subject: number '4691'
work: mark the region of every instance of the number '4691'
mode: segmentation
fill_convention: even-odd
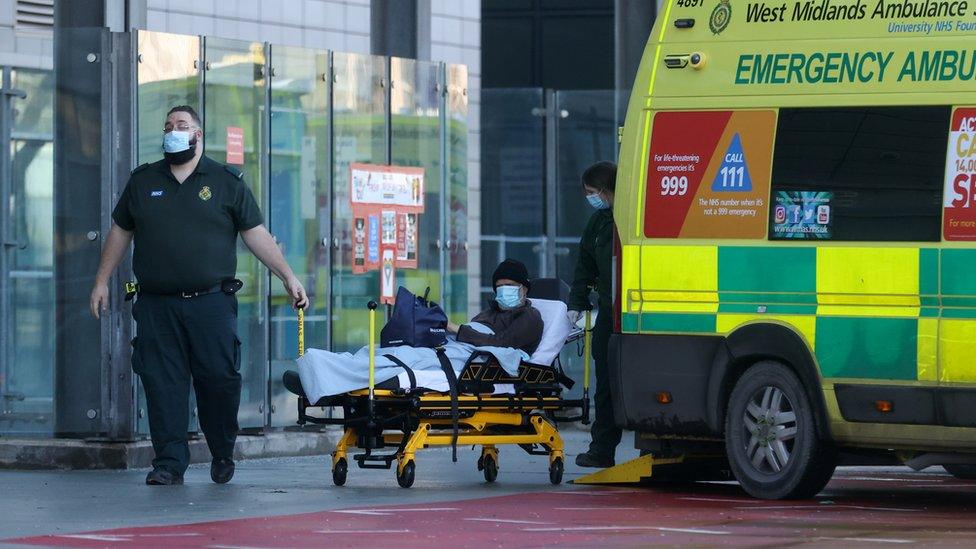
[[[703,4],[703,0],[677,0],[676,5],[679,7],[687,7],[685,8],[697,7]]]

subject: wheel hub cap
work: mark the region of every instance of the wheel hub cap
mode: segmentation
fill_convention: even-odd
[[[766,386],[756,391],[750,399],[743,416],[743,423],[746,455],[756,470],[765,473],[777,473],[787,466],[791,458],[797,431],[796,415],[789,399],[778,387]]]

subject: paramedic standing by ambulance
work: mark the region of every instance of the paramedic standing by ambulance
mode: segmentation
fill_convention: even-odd
[[[91,296],[91,310],[96,319],[108,307],[108,280],[134,239],[133,269],[138,282],[138,295],[132,311],[138,327],[132,357],[134,372],[140,375],[146,391],[150,431],[155,455],[146,483],[152,485],[181,484],[190,459],[187,441],[190,380],[195,390],[200,423],[212,455],[211,480],[226,484],[234,475],[233,453],[238,429],[237,419],[241,393],[240,344],[236,334],[237,313],[236,246],[239,233],[247,247],[281,280],[296,307],[306,307],[307,300],[303,286],[286,263],[279,248],[263,224],[262,215],[240,172],[203,155],[203,132],[198,114],[189,106],[174,106],[167,114],[163,130],[163,160],[134,169],[113,213],[113,225],[104,247]]]
[[[608,365],[608,349],[612,326],[612,262],[614,231],[613,206],[616,172],[616,165],[606,161],[596,163],[585,170],[581,179],[587,201],[596,210],[590,218],[580,242],[579,254],[569,299],[569,321],[577,323],[583,311],[591,309],[589,296],[592,288],[596,288],[598,295],[598,307],[592,340],[592,355],[595,365],[596,388],[595,395],[595,418],[591,430],[592,441],[587,452],[580,454],[576,457],[576,465],[583,467],[608,467],[614,465],[616,448],[622,438],[622,430],[615,425],[611,398]]]

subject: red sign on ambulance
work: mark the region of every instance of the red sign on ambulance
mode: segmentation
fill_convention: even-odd
[[[953,114],[948,145],[945,186],[944,191],[944,223],[943,232],[945,241],[976,241],[976,108],[958,108]]]

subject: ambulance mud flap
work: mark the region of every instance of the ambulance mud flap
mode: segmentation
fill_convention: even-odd
[[[612,398],[616,423],[624,429],[660,434],[677,434],[689,436],[706,436],[719,434],[708,427],[706,402],[709,376],[715,354],[724,339],[720,336],[698,335],[614,334],[611,338],[609,349],[609,361]],[[668,398],[657,398],[666,393]]]

